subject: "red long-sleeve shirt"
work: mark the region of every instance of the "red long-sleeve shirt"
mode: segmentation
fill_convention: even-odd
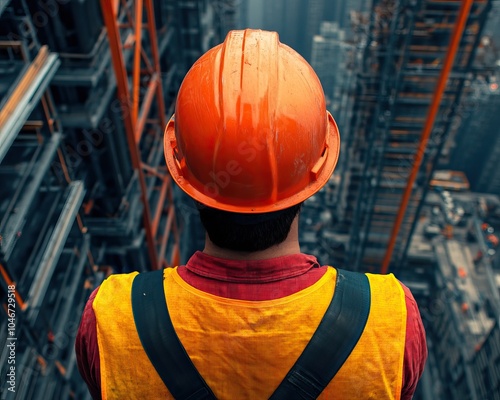
[[[178,268],[179,275],[190,285],[205,292],[222,297],[254,301],[275,299],[293,294],[313,284],[324,275],[327,267],[319,265],[315,257],[303,254],[296,254],[270,259],[245,261],[220,259],[198,251],[189,260],[186,265]],[[417,305],[409,289],[403,285],[407,309],[406,337],[404,358],[403,383],[401,400],[411,399],[424,368],[427,355],[425,334]],[[76,340],[76,351],[79,371],[86,382],[93,399],[101,399],[99,350],[97,342],[96,320],[92,305],[98,290],[97,288],[91,295],[85,307]]]

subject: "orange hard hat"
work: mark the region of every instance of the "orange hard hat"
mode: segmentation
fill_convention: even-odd
[[[229,32],[224,42],[208,51],[194,64],[185,77],[178,94],[175,113],[167,125],[164,137],[164,150],[168,169],[180,188],[197,201],[207,206],[227,211],[243,213],[256,213],[277,211],[300,203],[318,191],[329,179],[338,160],[340,143],[338,128],[331,114],[326,111],[325,98],[319,79],[311,67],[296,51],[279,42],[278,33],[247,29]]]

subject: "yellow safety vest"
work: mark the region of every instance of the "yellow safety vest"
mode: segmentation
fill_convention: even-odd
[[[329,268],[323,277],[314,284],[292,295],[273,300],[249,301],[224,298],[203,292],[187,284],[178,274],[176,267],[164,270],[164,284],[170,316],[178,336],[196,367],[218,399],[239,400],[268,399],[298,358],[316,329],[332,298],[336,279],[336,269]],[[406,309],[404,291],[393,275],[379,275],[367,274],[371,291],[371,309],[364,331],[352,353],[334,378],[321,394],[320,399],[400,399],[406,329]],[[101,372],[101,391],[103,399],[173,399],[147,357],[136,331],[131,306],[131,286],[136,273],[113,275],[103,282],[93,303],[96,318]]]

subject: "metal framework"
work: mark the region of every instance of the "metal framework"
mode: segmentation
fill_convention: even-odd
[[[179,241],[173,201],[171,178],[165,168],[150,164],[143,160],[144,149],[142,145],[146,135],[151,135],[154,140],[161,140],[161,135],[166,124],[166,116],[162,85],[157,36],[152,0],[136,0],[135,2],[100,0],[108,37],[117,86],[117,90],[133,168],[137,172],[143,208],[143,223],[146,237],[151,269],[159,269],[168,265],[176,265],[179,261]],[[173,243],[170,260],[166,261],[166,251],[170,239]],[[131,69],[126,61],[131,51],[132,63]]]
[[[381,273],[387,274],[399,231],[405,214],[412,191],[413,186],[422,162],[427,144],[434,124],[447,83],[464,29],[469,15],[473,0],[464,0],[461,5],[450,42],[446,56],[438,81],[422,132],[411,171],[409,175],[391,234],[384,258],[382,262]]]
[[[38,44],[36,37],[0,40],[2,83],[8,87],[0,114],[0,173],[2,184],[0,191],[0,301],[1,305],[0,342],[7,343],[7,315],[12,316],[5,300],[6,287],[14,293],[16,303],[16,370],[19,376],[15,394],[20,398],[32,398],[38,395],[53,398],[81,397],[83,387],[77,372],[72,350],[74,337],[67,333],[67,327],[77,323],[74,312],[79,313],[93,286],[97,271],[89,246],[90,238],[79,214],[85,191],[83,182],[72,179],[62,146],[63,132],[57,116],[49,86],[60,62],[57,54]],[[3,349],[0,353],[0,363],[5,365],[8,353]],[[7,393],[7,383],[1,382],[0,391]],[[3,16],[12,17],[11,8]],[[61,174],[56,173],[55,164],[61,168]],[[2,24],[10,19],[4,18]]]
[[[440,75],[456,22],[460,16],[461,1],[443,1],[422,0],[418,1],[373,1],[370,24],[365,52],[359,72],[359,84],[354,107],[358,111],[352,118],[364,120],[354,132],[352,166],[349,184],[342,185],[350,193],[342,196],[354,200],[350,222],[350,239],[347,263],[351,269],[387,270],[401,266],[425,195],[429,180],[436,165],[442,147],[451,129],[451,124],[461,99],[465,81],[473,75],[472,64],[491,1],[474,1],[465,23],[463,38],[457,35],[457,55],[449,75]],[[441,100],[433,103],[433,96],[437,86],[444,92]],[[427,147],[420,139],[425,127],[429,139]],[[412,166],[416,156],[421,163],[412,174]],[[428,116],[429,109],[433,109],[437,116],[433,122]],[[383,259],[385,254],[391,265]]]
[[[167,115],[173,112],[175,93],[191,59],[198,57],[202,47],[220,40],[214,36],[208,41],[206,33],[213,31],[215,17],[207,2],[166,0],[153,1],[111,0],[101,3],[97,0],[86,0],[45,3],[22,0],[0,2],[0,254],[0,344],[7,341],[7,291],[13,291],[17,303],[16,324],[16,397],[26,399],[65,398],[86,399],[90,397],[76,367],[74,340],[81,313],[90,294],[110,273],[159,268],[179,262],[179,242],[171,182],[164,164],[162,137]],[[9,350],[6,346],[0,353],[0,365],[7,365]],[[0,392],[6,393],[7,382],[1,381]]]

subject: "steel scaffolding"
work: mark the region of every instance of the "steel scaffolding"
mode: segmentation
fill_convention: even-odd
[[[143,221],[150,261],[152,269],[159,269],[171,265],[177,265],[179,261],[179,242],[172,193],[172,181],[165,167],[160,167],[156,159],[152,166],[149,159],[143,160],[144,148],[141,144],[142,137],[148,135],[161,144],[161,137],[166,124],[166,114],[163,93],[154,13],[152,0],[136,0],[134,4],[125,2],[101,0],[104,21],[106,26],[117,86],[118,97],[122,110],[122,114],[133,167],[138,177],[143,209]],[[124,52],[133,50],[133,68],[128,72]],[[169,239],[173,240],[173,250],[168,262],[165,255]],[[157,192],[154,209],[150,201],[152,188]],[[153,100],[155,102],[155,112],[152,117]],[[123,39],[120,31],[124,29],[126,33]],[[143,39],[143,30],[148,32]]]
[[[384,272],[401,267],[429,182],[443,144],[446,139],[463,92],[465,80],[473,78],[472,65],[486,17],[490,9],[491,1],[475,1],[465,22],[464,33],[458,45],[456,58],[449,75],[440,76],[453,29],[460,14],[461,1],[386,1],[373,1],[366,45],[358,71],[359,81],[355,100],[353,118],[359,121],[354,136],[349,182],[341,184],[349,193],[342,196],[354,201],[355,206],[346,210],[350,217],[350,239],[347,263],[349,268]],[[435,102],[433,108],[437,115],[433,125],[427,117],[435,88],[441,85],[444,89],[441,101]],[[419,146],[421,133],[427,121],[426,130],[430,138],[427,146]],[[416,156],[421,157],[421,165],[412,175],[412,166]],[[385,253],[392,262],[382,267]],[[408,199],[408,207],[401,207],[403,198]],[[391,236],[391,228],[399,226]],[[390,258],[386,249],[392,247]]]
[[[90,239],[79,212],[85,192],[83,182],[71,179],[62,145],[62,129],[56,114],[49,86],[60,63],[58,55],[38,43],[36,36],[29,34],[24,38],[13,34],[0,41],[0,68],[2,76],[0,111],[0,177],[2,184],[0,191],[0,295],[2,310],[0,341],[15,348],[16,379],[15,398],[31,398],[40,394],[48,398],[71,397],[85,397],[85,392],[78,373],[72,346],[78,319],[73,312],[81,312],[85,300],[100,278],[89,247]],[[2,374],[6,373],[5,367],[13,364],[7,361],[12,354],[7,346],[3,346],[0,355]],[[6,18],[0,23],[4,26],[12,22],[12,10],[7,5],[1,17]],[[29,20],[26,7],[16,14],[19,22]],[[15,308],[8,307],[6,292],[14,296]],[[0,386],[2,393],[8,393],[10,385],[5,379]],[[58,176],[53,167],[57,163],[63,172]]]
[[[162,268],[180,263],[179,238],[171,180],[165,167],[162,136],[167,117],[173,113],[175,96],[182,78],[192,62],[209,46],[219,43],[220,21],[207,2],[167,0],[119,1],[77,0],[46,2],[13,0],[0,2],[0,219],[0,343],[8,342],[8,292],[13,285],[16,304],[16,399],[91,398],[76,368],[74,341],[83,308],[91,292],[111,273]],[[6,346],[0,350],[0,373],[4,376],[9,350]],[[185,233],[184,251],[191,246],[189,233]],[[1,379],[0,393],[7,393],[7,382]],[[178,206],[186,201],[175,195]]]

